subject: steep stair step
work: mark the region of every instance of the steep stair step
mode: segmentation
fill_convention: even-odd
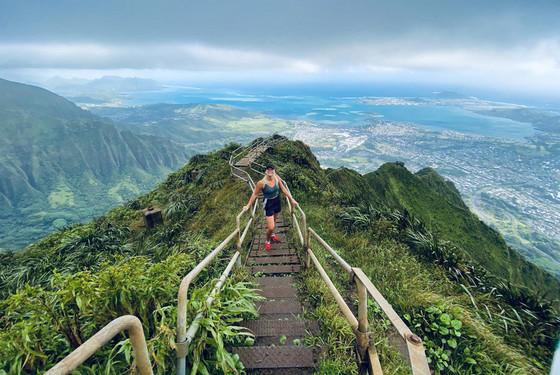
[[[294,277],[290,275],[301,272],[301,264],[295,250],[288,245],[286,232],[290,229],[286,223],[278,219],[275,232],[282,242],[272,244],[272,250],[266,252],[265,247],[266,236],[263,232],[266,228],[266,223],[261,220],[257,234],[253,234],[253,241],[246,265],[246,269],[253,274],[266,274],[253,280],[259,285],[259,294],[267,299],[255,303],[261,319],[250,321],[244,321],[239,324],[250,330],[255,336],[255,346],[247,347],[231,348],[233,352],[238,354],[249,374],[270,375],[281,375],[312,374],[312,368],[317,366],[319,356],[317,348],[300,346],[306,336],[308,330],[312,330],[312,323],[302,319],[303,311],[302,304],[297,300],[298,294]]]
[[[257,311],[261,317],[265,316],[281,314],[286,315],[299,315],[303,313],[302,306],[300,302],[292,300],[279,300],[272,300],[262,301],[256,302]]]
[[[256,243],[262,243],[266,242],[266,234],[260,234],[258,235],[254,235],[253,242]],[[286,242],[286,237],[283,233],[279,232],[281,233],[276,232],[277,237],[281,240],[281,243],[285,244]]]
[[[282,243],[271,243],[271,245],[272,249],[268,252],[274,252],[278,250],[294,250],[288,244]],[[265,242],[264,240],[261,242],[257,242],[252,245],[251,250],[264,251],[265,249]]]
[[[253,246],[259,246],[265,243],[266,241],[266,234],[260,234],[253,237]],[[278,238],[280,238],[281,243],[273,242],[271,243],[274,245],[279,245],[288,246],[288,244],[286,244],[286,240],[285,236],[281,233],[277,233]]]
[[[282,265],[278,266],[272,265],[257,266],[253,266],[247,267],[251,274],[261,273],[266,274],[284,274],[297,273],[301,272],[301,264],[295,265]]]
[[[286,242],[286,236],[285,232],[274,231],[276,232],[274,234],[278,237],[279,237],[282,242]],[[254,239],[259,240],[257,241],[262,242],[266,241],[266,233],[261,233],[263,234],[258,234],[254,236]]]
[[[278,336],[270,337],[266,336],[256,337],[255,339],[254,346],[301,346],[304,342],[304,335],[291,336],[289,335],[285,335],[282,337]],[[296,340],[297,344],[293,342]]]
[[[264,235],[260,236],[255,236],[252,243],[251,248],[264,248],[264,244],[266,243],[266,237],[267,236]],[[271,243],[273,246],[273,248],[288,248],[290,247],[283,239],[280,243],[271,241]],[[282,236],[280,233],[280,238],[282,238]]]
[[[263,249],[256,249],[252,250],[249,254],[249,258],[254,257],[261,257],[282,256],[294,256],[296,255],[296,251],[292,249],[277,249],[273,248],[273,249],[269,251],[265,250],[263,245]]]
[[[277,277],[279,276],[270,276],[266,277],[262,277],[256,278],[254,280],[258,283],[260,287],[276,286],[285,285],[294,285],[295,281],[293,277],[291,276]]]
[[[318,350],[313,347],[289,346],[255,346],[253,347],[239,347],[233,348],[233,352],[238,354],[246,369],[267,369],[290,368],[305,368],[314,367],[317,363],[317,357]]]
[[[257,337],[277,337],[286,336],[303,337],[306,333],[306,321],[302,320],[261,320],[244,321],[239,324],[248,329]]]
[[[273,286],[261,287],[260,295],[264,297],[272,299],[285,298],[297,298],[297,289],[290,285],[280,285],[278,286]]]
[[[248,260],[248,264],[253,264],[257,265],[266,264],[300,264],[299,259],[295,256],[270,256],[266,257],[250,257]]]

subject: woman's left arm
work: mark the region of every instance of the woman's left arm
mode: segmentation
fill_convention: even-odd
[[[293,198],[288,190],[284,185],[283,181],[279,176],[275,176],[278,178],[278,181],[280,188],[285,195],[289,198],[293,205],[298,205],[299,203]]]

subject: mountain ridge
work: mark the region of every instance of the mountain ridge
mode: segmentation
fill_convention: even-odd
[[[10,223],[10,219],[25,227],[25,217],[42,213],[46,221],[55,221],[56,212],[61,213],[65,223],[74,222],[93,217],[84,213],[71,218],[72,214],[59,212],[65,206],[72,211],[81,208],[83,212],[91,205],[96,203],[103,206],[102,211],[96,210],[98,215],[112,204],[122,202],[130,197],[127,189],[137,194],[142,190],[153,187],[155,183],[187,160],[189,154],[181,147],[169,140],[155,136],[138,135],[128,131],[120,131],[114,124],[78,107],[69,101],[44,89],[0,79],[0,128],[5,135],[0,141],[0,197],[6,208],[5,212],[12,217],[2,220],[9,227],[0,237],[0,247],[10,247],[10,236],[5,232],[18,233]],[[81,200],[70,197],[87,192],[83,197],[88,203],[83,205]],[[17,248],[24,246],[24,236],[19,236]],[[126,181],[127,188],[118,191],[122,181]],[[42,226],[53,230],[52,226],[45,222]],[[37,229],[34,224],[30,229]]]
[[[472,267],[451,242],[440,222],[429,220],[448,209],[466,220],[466,212],[444,198],[455,193],[428,170],[421,177],[394,163],[386,163],[377,171],[365,176],[345,168],[323,170],[306,144],[273,136],[276,143],[255,161],[260,164],[273,163],[306,213],[308,224],[354,267],[360,267],[413,331],[421,337],[434,373],[494,373],[499,367],[506,373],[546,374],[560,327],[559,316],[550,309],[550,295],[543,299],[543,293],[515,286],[507,277],[487,277],[479,265]],[[230,175],[229,158],[240,145],[231,144],[208,155],[196,155],[182,168],[172,173],[158,187],[115,208],[91,222],[63,228],[20,253],[0,253],[0,308],[7,318],[1,322],[0,339],[0,370],[14,365],[13,358],[35,358],[46,350],[54,354],[48,360],[51,364],[63,356],[65,348],[77,346],[75,335],[85,339],[116,316],[133,313],[140,314],[147,336],[149,349],[158,359],[158,373],[169,373],[175,361],[175,351],[168,343],[173,341],[174,311],[174,301],[181,278],[235,229],[236,216],[251,195],[251,190]],[[335,364],[340,373],[354,373],[350,344],[354,337],[313,267],[301,279],[309,307],[307,314],[318,322],[320,329],[317,340],[328,345],[328,356],[320,364],[324,374]],[[383,365],[390,373],[405,374],[402,361],[397,361],[386,346],[387,332],[384,319],[371,319],[371,329],[377,338]],[[333,259],[313,243],[311,247],[337,287],[347,292],[353,290],[344,271],[337,272]],[[89,361],[88,366],[111,367],[123,372],[131,366],[110,345]],[[52,317],[44,313],[41,297],[48,308],[55,308],[82,324],[72,332],[59,325],[53,329]],[[225,255],[193,281],[192,288],[199,290],[219,275],[230,259]],[[164,223],[154,228],[145,228],[141,210],[154,204],[163,209]],[[44,339],[29,344],[32,351],[21,354],[23,331]],[[28,370],[42,361],[18,362]],[[204,293],[193,293],[190,299],[206,298]],[[436,232],[444,242],[437,242],[430,232]],[[369,312],[378,314],[373,302]],[[300,240],[294,236],[291,240],[296,245]],[[429,196],[414,196],[427,191]],[[422,181],[434,177],[433,183]],[[257,139],[248,148],[263,140]]]
[[[431,172],[421,171],[413,174],[404,168],[391,163],[387,163],[375,171],[363,177],[379,190],[392,193],[386,195],[385,199],[391,201],[393,207],[399,207],[407,210],[427,225],[428,229],[459,246],[473,260],[495,275],[533,290],[540,290],[545,293],[550,293],[551,298],[560,298],[560,282],[528,261],[515,250],[508,246],[499,233],[484,223],[466,207],[465,203],[457,204],[457,192],[447,185],[442,184],[443,179],[435,171]],[[411,194],[404,193],[405,186],[414,192]],[[425,184],[431,190],[423,189],[421,184]],[[455,201],[450,201],[450,197],[455,197]],[[371,197],[376,193],[371,190]],[[443,187],[449,188],[446,192]]]

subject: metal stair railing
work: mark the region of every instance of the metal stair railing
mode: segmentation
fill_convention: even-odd
[[[356,337],[356,345],[359,373],[364,374],[382,375],[383,373],[374,343],[374,338],[369,329],[369,324],[367,316],[367,305],[368,293],[375,300],[396,330],[407,348],[400,353],[407,359],[414,375],[431,375],[422,340],[412,332],[360,268],[352,267],[311,228],[307,226],[306,214],[297,204],[297,211],[291,206],[289,199],[286,198],[293,222],[297,229],[299,238],[304,252],[307,256],[304,267],[310,267],[311,263],[315,266],[335,299],[339,308],[349,323]],[[311,238],[315,239],[337,262],[351,277],[357,288],[358,296],[358,317],[356,318],[334,285],[310,247]],[[300,225],[296,214],[299,210],[303,224]]]
[[[139,371],[140,375],[153,375],[145,338],[141,322],[136,316],[130,315],[126,315],[115,319],[108,324],[57,364],[44,374],[47,375],[65,375],[70,373],[94,354],[103,346],[115,336],[119,333],[126,330],[129,334],[137,367]]]
[[[241,167],[237,165],[237,164],[241,158],[240,157],[247,150],[242,146],[232,152],[229,162],[231,170],[231,174],[235,177],[240,179],[245,182],[248,183],[251,189],[254,190],[255,184],[253,180],[247,171]],[[248,160],[250,166],[251,160],[250,162],[251,158],[249,156]],[[249,151],[249,155],[250,154],[253,149]]]
[[[231,167],[231,173],[236,177],[248,183],[253,191],[255,187],[254,182],[248,172],[237,164],[245,157],[247,158],[245,167],[258,174],[263,175],[265,174],[261,171],[265,169],[265,166],[254,161],[260,156],[259,148],[263,151],[283,141],[283,140],[274,139],[269,137],[264,139],[249,149],[243,146],[241,146],[232,152],[229,163]],[[260,169],[260,170],[253,168],[253,165],[257,165]],[[241,175],[245,175],[247,177],[242,177]]]
[[[242,211],[236,218],[236,229],[192,270],[184,277],[180,285],[178,293],[177,318],[177,336],[176,340],[177,360],[177,375],[185,375],[186,369],[186,358],[191,343],[199,327],[199,320],[203,317],[199,313],[193,320],[187,331],[187,310],[188,292],[190,284],[198,275],[233,239],[237,237],[237,250],[233,256],[218,282],[210,294],[206,301],[211,305],[220,290],[223,283],[228,276],[235,263],[240,266],[239,261],[241,246],[251,225],[253,222],[258,201],[254,201],[252,213],[242,234],[241,232],[240,223],[241,216],[247,211]]]

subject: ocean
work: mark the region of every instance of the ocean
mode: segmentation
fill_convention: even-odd
[[[434,92],[421,92],[410,90],[407,95],[404,90],[384,90],[359,87],[330,88],[310,86],[257,88],[253,87],[235,88],[170,86],[158,91],[126,93],[127,98],[124,104],[135,106],[154,103],[171,103],[180,104],[193,103],[226,104],[238,107],[245,110],[263,112],[270,116],[291,120],[309,121],[338,127],[363,125],[365,120],[373,117],[389,121],[406,122],[415,123],[428,129],[437,131],[448,130],[474,135],[523,141],[527,137],[532,137],[536,131],[531,124],[518,122],[507,119],[482,115],[460,107],[436,105],[372,105],[360,101],[365,97],[434,97]]]

